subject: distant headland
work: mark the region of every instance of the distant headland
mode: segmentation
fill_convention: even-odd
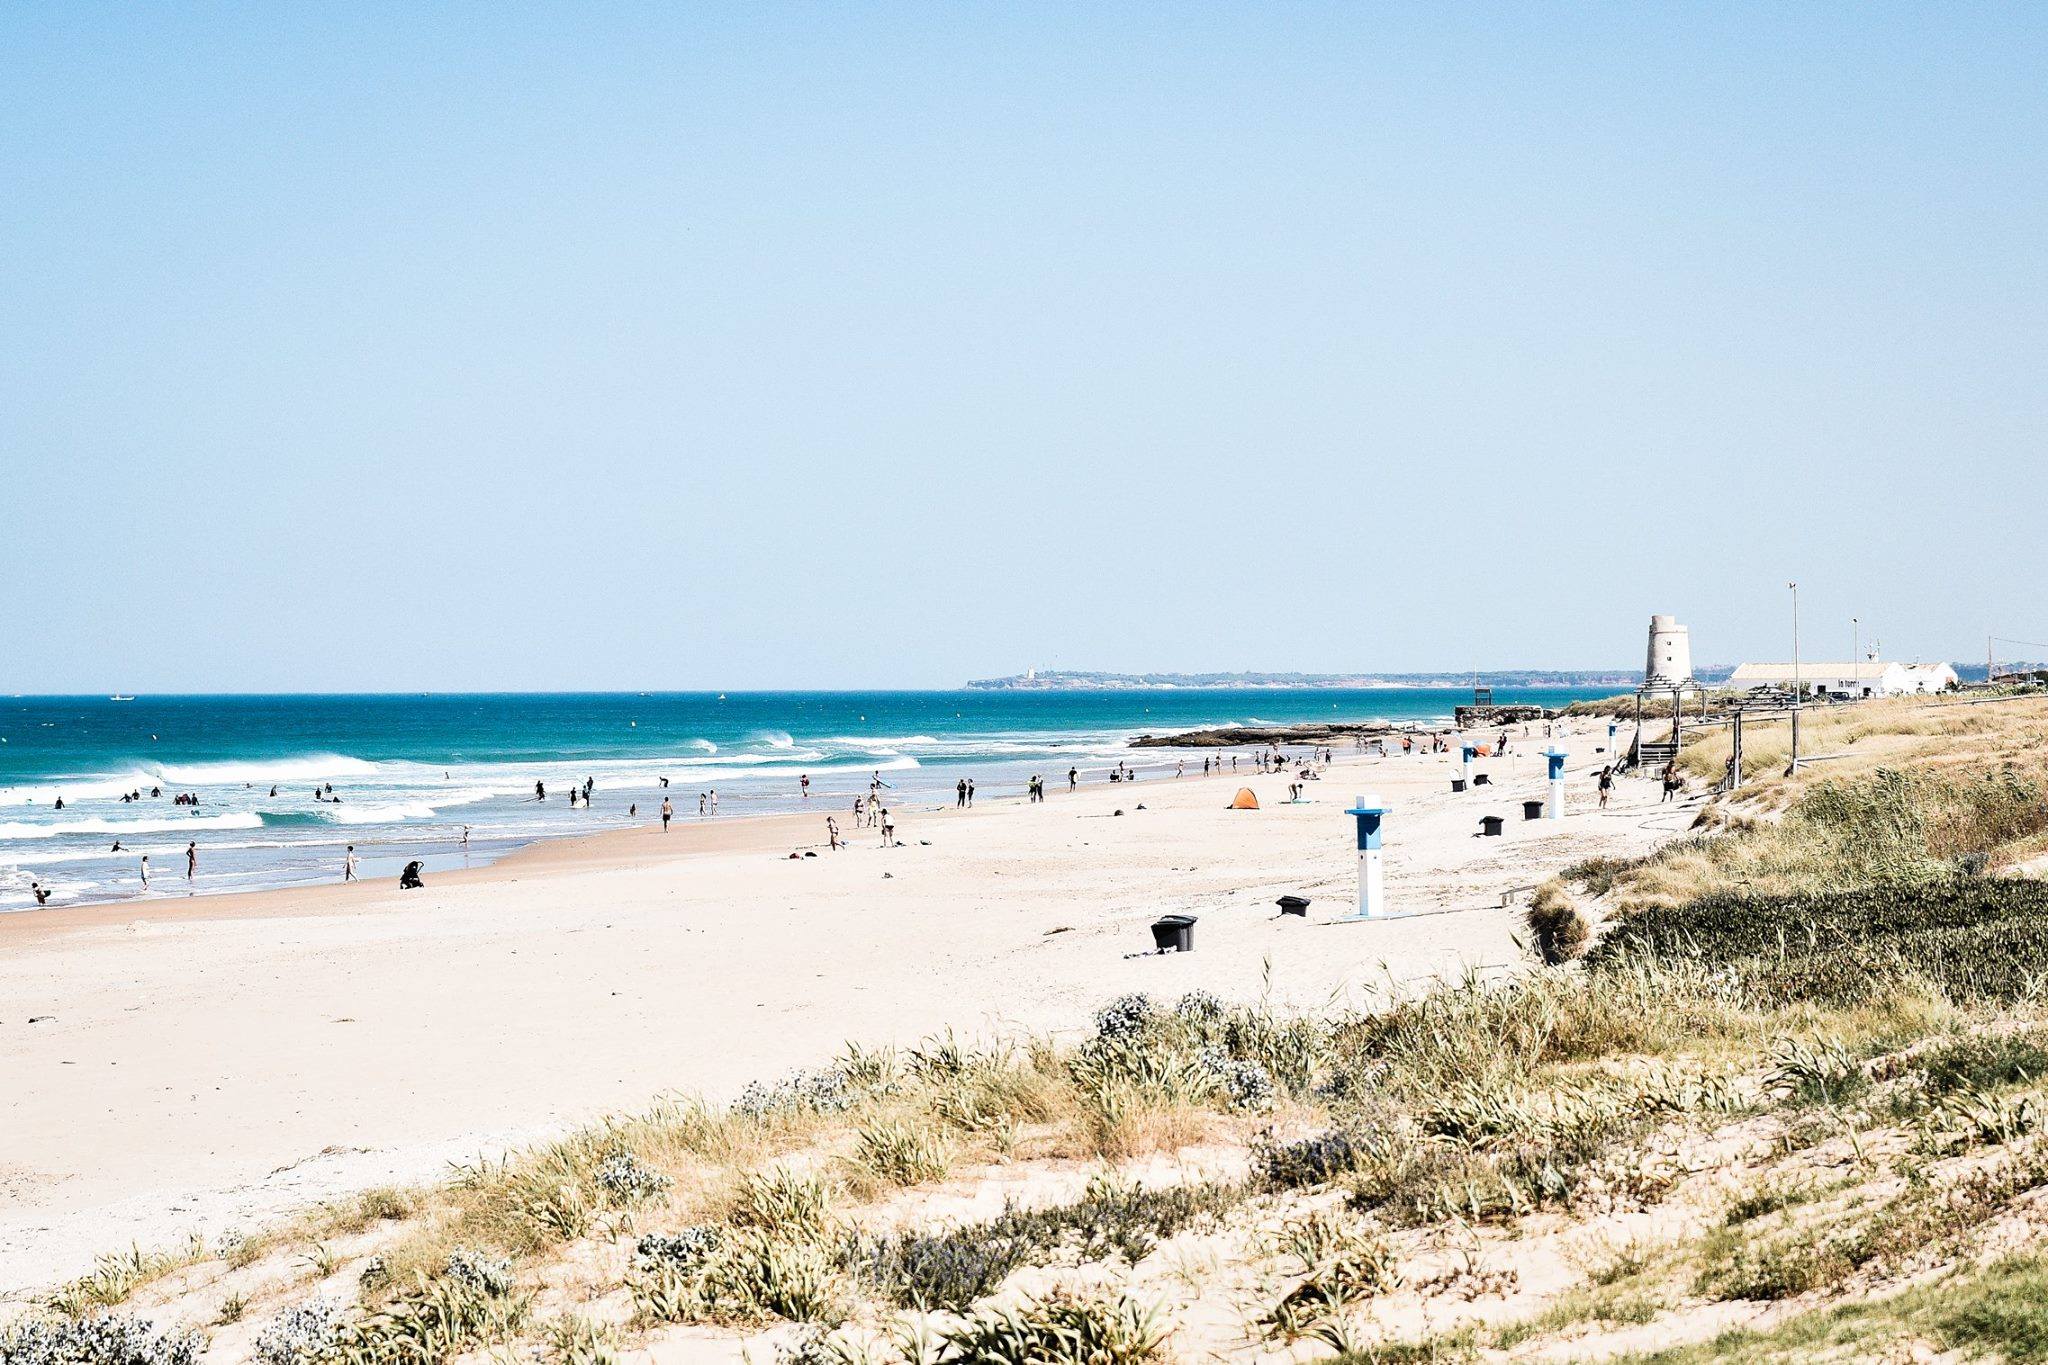
[[[1482,672],[1394,672],[1338,674],[1279,672],[1127,673],[1081,670],[1033,670],[1018,675],[969,681],[965,686],[972,690],[1080,690],[1314,688],[1345,689],[1431,687],[1456,688],[1480,685],[1502,688],[1533,687],[1604,687],[1633,688],[1642,680],[1640,670],[1618,669],[1550,670],[1490,670]],[[1709,666],[1695,670],[1703,682],[1724,680],[1733,666]]]

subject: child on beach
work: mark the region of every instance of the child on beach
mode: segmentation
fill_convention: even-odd
[[[887,808],[882,808],[879,815],[881,831],[881,846],[886,848],[891,844],[894,838],[895,828],[892,815]]]

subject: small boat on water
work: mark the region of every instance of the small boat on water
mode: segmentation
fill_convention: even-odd
[[[111,695],[108,699],[114,702],[126,702],[135,700],[134,696],[126,695]]]

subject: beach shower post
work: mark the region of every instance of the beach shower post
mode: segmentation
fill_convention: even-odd
[[[1569,754],[1553,745],[1543,753],[1548,765],[1549,797],[1546,814],[1548,819],[1561,819],[1564,805],[1564,765]]]
[[[1356,919],[1382,918],[1384,912],[1381,836],[1382,818],[1389,809],[1376,794],[1356,796],[1354,807],[1345,812],[1356,820],[1359,867],[1359,903]]]
[[[1474,743],[1464,742],[1461,746],[1461,779],[1464,785],[1460,790],[1470,790],[1472,777],[1472,763],[1478,752],[1478,748]]]

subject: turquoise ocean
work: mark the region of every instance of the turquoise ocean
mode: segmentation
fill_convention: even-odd
[[[1154,777],[1199,754],[1127,746],[1136,734],[1318,720],[1446,723],[1467,689],[1256,689],[1041,691],[174,696],[133,698],[21,697],[0,700],[0,912],[32,909],[31,882],[52,890],[51,905],[244,890],[339,880],[344,846],[355,844],[364,878],[384,878],[415,857],[433,869],[484,863],[530,841],[651,821],[665,792],[685,823],[698,820],[699,795],[717,791],[719,817],[810,810],[843,816],[877,773],[901,805],[950,803],[956,780],[971,776],[982,799],[1019,794],[1033,773],[1060,787],[1069,767],[1098,782],[1121,760]],[[1501,689],[1495,702],[1560,705],[1600,690]],[[591,779],[593,802],[570,808],[565,794]],[[186,882],[184,848],[198,846],[198,876]],[[147,853],[152,885],[145,893],[137,869]],[[331,784],[336,801],[314,799]]]

